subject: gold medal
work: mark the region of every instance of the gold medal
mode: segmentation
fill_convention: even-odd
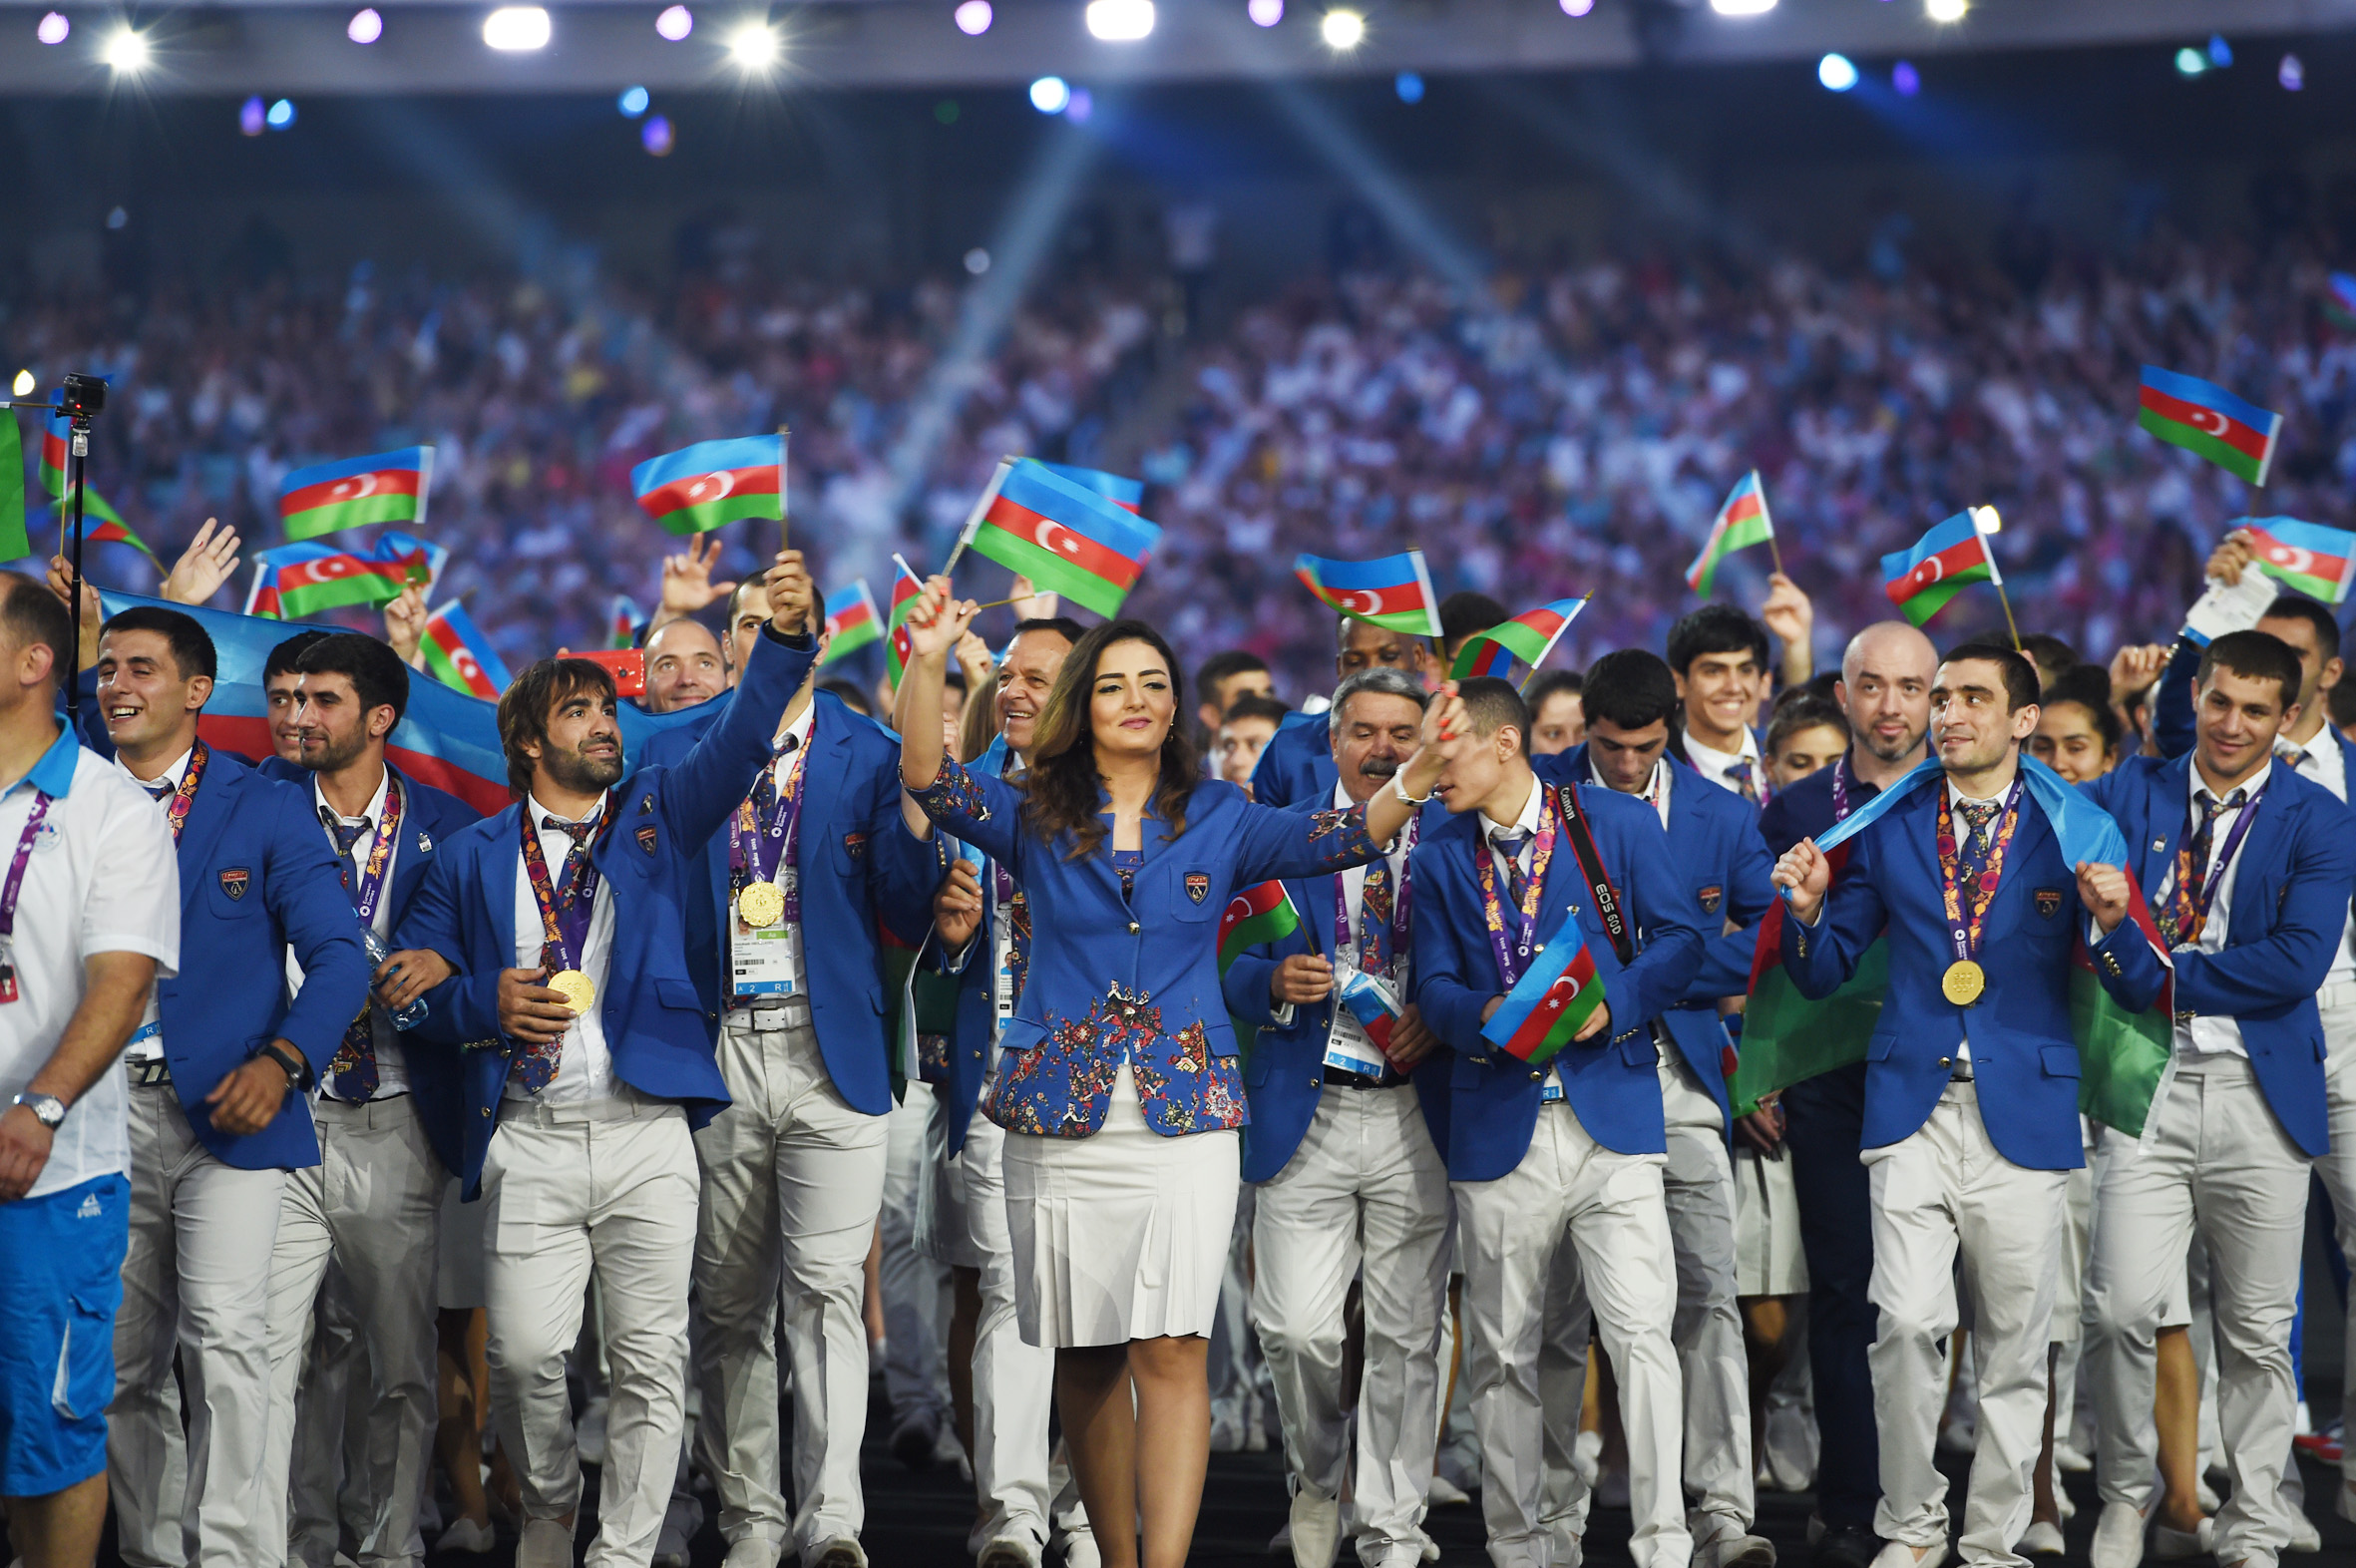
[[[737,907],[740,920],[749,928],[758,930],[774,926],[782,917],[785,907],[785,895],[777,885],[766,881],[754,881],[746,884],[738,894]]]
[[[594,982],[583,972],[569,969],[553,975],[547,981],[548,987],[562,994],[571,1010],[577,1014],[585,1012],[595,997],[596,989]]]
[[[1946,999],[1957,1006],[1969,1006],[1976,1002],[1984,992],[1987,983],[1985,972],[1975,961],[1961,960],[1952,964],[1942,976],[1941,988]]]

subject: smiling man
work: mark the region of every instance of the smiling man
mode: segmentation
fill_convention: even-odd
[[[644,642],[645,692],[642,705],[649,713],[662,714],[694,706],[720,694],[730,683],[729,663],[718,639],[705,626],[691,619],[679,618],[667,621],[647,635]]]
[[[1294,806],[1331,793],[1337,780],[1324,715],[1304,712],[1289,716],[1264,748],[1249,780],[1254,801],[1276,807]],[[1341,679],[1366,668],[1394,668],[1429,686],[1437,667],[1436,655],[1425,639],[1351,617],[1343,617],[1339,623],[1336,669]]]
[[[1729,604],[1708,604],[1684,616],[1673,626],[1667,644],[1668,661],[1675,676],[1682,712],[1676,746],[1679,756],[1710,782],[1734,790],[1756,804],[1767,795],[1760,740],[1751,726],[1768,679],[1768,634],[1766,626]]]

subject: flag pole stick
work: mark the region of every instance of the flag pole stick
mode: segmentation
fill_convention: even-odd
[[[790,511],[788,504],[788,460],[790,445],[790,429],[781,423],[776,430],[780,445],[778,468],[778,488],[780,511],[780,554],[790,548],[789,539]]]
[[[2002,580],[1999,578],[1994,580],[2004,611],[2008,627],[2016,652],[2022,651],[2021,637]]]
[[[1769,509],[1766,499],[1764,486],[1755,467],[1751,472],[1751,478],[1760,502],[1762,517],[1767,522],[1770,557],[1774,573],[1779,576],[1785,575],[1779,552],[1779,544],[1776,538]]]
[[[1015,458],[1010,455],[1001,457],[989,482],[970,513],[943,571],[944,576],[951,575],[983,518],[996,499]]]

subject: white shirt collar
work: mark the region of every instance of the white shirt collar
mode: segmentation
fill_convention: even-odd
[[[1742,731],[1742,749],[1732,753],[1721,751],[1698,740],[1689,730],[1685,734],[1685,745],[1688,757],[1696,766],[1717,773],[1723,773],[1736,763],[1748,759],[1758,763],[1761,756],[1755,734],[1747,724]]]
[[[2196,807],[2204,795],[2219,800],[2227,799],[2236,790],[2243,792],[2245,804],[2254,798],[2269,783],[2274,764],[2271,758],[2265,766],[2238,785],[2220,794],[2214,793],[2203,777],[2196,760],[2188,768],[2188,801]]]
[[[331,815],[345,826],[355,826],[363,822],[372,825],[381,824],[391,787],[392,772],[388,764],[383,770],[378,787],[360,818],[343,817],[326,798],[317,775],[313,775],[314,804],[318,811]]]
[[[544,826],[547,819],[554,818],[561,822],[578,820],[594,822],[600,816],[605,804],[605,797],[601,794],[596,804],[584,819],[569,819],[542,803],[537,797],[528,792],[526,806],[531,815],[530,819],[535,829],[544,834],[555,831]]]
[[[1993,796],[1979,797],[1965,794],[1956,783],[1951,774],[1944,778],[1950,809],[1962,802],[1969,801],[1975,803],[2001,802],[2012,787],[2010,781]]]
[[[118,753],[115,762],[116,767],[143,790],[150,790],[158,783],[169,783],[174,789],[178,788],[183,779],[193,757],[193,747],[183,753],[157,779],[143,780],[134,775]]]
[[[1516,820],[1510,825],[1498,822],[1482,810],[1479,814],[1484,842],[1496,831],[1509,826],[1534,836],[1540,823],[1542,811],[1543,790],[1533,776],[1527,798]]]
[[[806,705],[802,713],[786,728],[785,735],[794,738],[796,752],[808,748],[817,707],[814,696],[812,701]],[[775,744],[782,745],[784,736],[780,736]]]

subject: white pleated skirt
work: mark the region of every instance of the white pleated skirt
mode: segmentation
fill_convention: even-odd
[[[1112,1087],[1105,1125],[1092,1137],[1075,1139],[1007,1134],[1003,1160],[1018,1326],[1024,1342],[1042,1348],[1105,1346],[1161,1337],[1208,1336],[1212,1327],[1232,1234],[1240,1187],[1240,1134],[1232,1129],[1165,1137],[1148,1127],[1127,1065]]]

